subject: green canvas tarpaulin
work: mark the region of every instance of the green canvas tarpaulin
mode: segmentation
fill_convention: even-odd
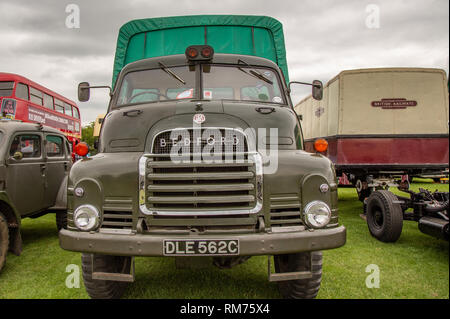
[[[143,19],[130,21],[122,26],[119,32],[114,65],[112,84],[114,86],[118,74],[126,64],[146,58],[178,54],[183,54],[188,46],[206,44],[211,45],[216,53],[223,53],[253,55],[269,59],[277,63],[283,72],[287,83],[289,81],[282,24],[274,18],[262,16],[216,15],[199,15],[197,16],[184,16]]]

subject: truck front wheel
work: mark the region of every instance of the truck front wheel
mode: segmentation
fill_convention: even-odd
[[[129,269],[131,264],[130,257],[88,254],[82,254],[82,271],[85,288],[89,296],[93,299],[117,299],[121,297],[126,289],[127,283],[107,280],[96,280],[92,279],[92,273],[93,271],[92,266],[94,263],[96,272],[115,273],[126,273]]]
[[[305,271],[311,270],[312,274],[311,278],[306,279],[283,281],[278,282],[279,291],[283,298],[290,299],[312,299],[316,297],[319,291],[322,277],[322,251],[315,251],[313,252],[307,252],[294,254],[276,255],[274,256],[275,270],[278,273]]]
[[[396,242],[401,235],[403,223],[403,212],[400,204],[395,202],[399,199],[392,193],[385,190],[372,192],[367,201],[367,215],[366,217],[369,230],[372,236],[383,242]]]

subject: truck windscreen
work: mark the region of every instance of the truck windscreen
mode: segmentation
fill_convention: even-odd
[[[253,101],[261,103],[267,103],[286,104],[286,100],[282,93],[279,75],[269,68],[257,68],[244,65],[224,65],[202,64],[200,68],[195,68],[198,72],[202,72],[203,100],[226,100]],[[169,67],[161,64],[161,68],[130,72],[126,74],[122,82],[118,99],[117,106],[141,103],[159,102],[197,98],[196,93],[198,89],[196,85],[194,68],[187,66]]]

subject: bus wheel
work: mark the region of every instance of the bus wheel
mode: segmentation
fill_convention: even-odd
[[[62,211],[64,212],[56,212],[55,217],[56,215],[56,224],[58,232],[62,229],[67,229],[67,211]]]
[[[278,282],[278,287],[281,295],[286,299],[312,299],[316,297],[319,291],[322,277],[322,251],[314,251],[312,252],[306,252],[293,254],[277,255],[274,256],[275,271],[278,273],[291,272],[306,271],[310,268],[309,265],[311,262],[311,267],[312,277],[308,279],[291,280]]]
[[[372,193],[367,200],[367,222],[369,230],[372,236],[383,242],[396,242],[401,235],[403,223],[403,212],[400,204],[396,203],[397,197],[391,192],[384,190],[380,190]]]
[[[93,299],[119,299],[123,294],[127,286],[126,282],[113,281],[109,280],[98,280],[92,279],[92,275],[93,271],[92,266],[94,261],[96,271],[108,273],[124,273],[128,272],[131,266],[131,257],[129,257],[89,254],[82,254],[82,270],[84,285],[89,296]]]
[[[0,272],[3,267],[6,261],[6,256],[8,252],[9,244],[9,231],[6,219],[2,213],[0,211]]]

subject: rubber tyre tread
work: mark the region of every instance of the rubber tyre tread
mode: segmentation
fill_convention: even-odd
[[[399,238],[401,234],[403,225],[403,212],[400,204],[393,202],[399,199],[394,194],[386,190],[380,190],[372,193],[367,201],[367,225],[372,236],[383,242],[396,242]],[[380,228],[376,227],[374,219],[374,206],[377,205],[381,208],[381,212],[383,216],[383,223]]]
[[[119,299],[123,294],[127,286],[127,283],[123,282],[104,280],[96,280],[92,279],[92,257],[94,255],[96,271],[103,272],[119,272],[126,260],[124,257],[102,255],[82,254],[81,258],[82,260],[82,271],[85,288],[89,296],[93,299]]]
[[[0,272],[4,266],[6,262],[6,257],[8,252],[9,246],[9,230],[8,226],[7,221],[4,215],[0,212]]]
[[[310,260],[312,253],[312,263],[311,265],[312,277],[308,279],[293,280],[287,281],[282,281],[278,282],[279,291],[283,298],[288,299],[312,299],[316,297],[320,288],[322,277],[322,251],[315,251],[313,252],[306,252],[294,254],[278,255],[274,255],[275,271],[278,273],[289,272],[304,271],[308,269]]]

